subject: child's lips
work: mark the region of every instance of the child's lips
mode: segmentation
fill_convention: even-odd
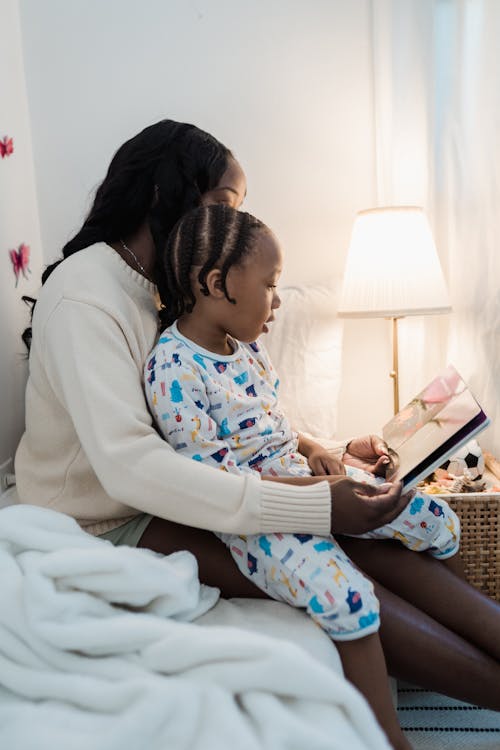
[[[274,316],[272,316],[267,319],[268,320],[264,323],[262,331],[265,333],[269,332],[269,328],[267,324],[268,324],[274,321],[275,320]]]

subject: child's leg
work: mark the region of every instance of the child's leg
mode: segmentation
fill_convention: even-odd
[[[387,677],[387,670],[383,652],[378,632],[356,640],[336,642],[346,678],[362,693],[370,705],[393,748],[402,749],[412,748],[402,733],[394,707]]]
[[[410,550],[420,552],[427,551],[434,557],[443,561],[456,557],[454,563],[449,563],[450,568],[459,573],[458,553],[460,534],[460,522],[457,516],[447,503],[442,498],[421,493],[417,493],[398,517],[390,523],[360,536],[361,538],[384,539],[393,539],[399,541]]]
[[[307,534],[290,534],[271,533],[264,535],[239,536],[224,534],[216,534],[227,545],[240,571],[258,587],[273,598],[307,610],[312,619],[335,640],[352,640],[377,631],[379,627],[379,605],[373,591],[373,585],[351,562],[333,537],[320,537]]]
[[[387,672],[378,634],[379,620],[379,606],[370,581],[353,565],[334,540],[305,534],[272,534],[243,537],[220,534],[230,550],[240,570],[259,587],[274,598],[305,609],[314,621],[328,633],[336,643],[346,676],[364,695],[394,747],[403,749],[410,747],[400,730],[389,687]]]
[[[459,548],[460,522],[457,516],[444,499],[439,497],[417,492],[399,516],[391,523],[358,536],[367,539],[392,539],[400,541],[404,546],[413,551],[428,551],[433,556],[443,561],[450,559],[448,567],[456,573],[463,576],[463,568],[456,554]],[[349,465],[346,469],[347,475],[360,482],[364,482],[368,484],[378,484],[386,480]],[[455,560],[450,562],[454,556]]]

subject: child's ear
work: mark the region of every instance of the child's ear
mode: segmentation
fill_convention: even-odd
[[[208,289],[210,296],[212,296],[219,299],[225,297],[224,290],[223,290],[221,273],[220,269],[213,268],[208,272],[206,279],[206,285]]]

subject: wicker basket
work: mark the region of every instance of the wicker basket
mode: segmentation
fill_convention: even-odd
[[[468,581],[500,602],[500,493],[470,493],[466,494],[442,495],[461,519],[461,536],[460,549]]]

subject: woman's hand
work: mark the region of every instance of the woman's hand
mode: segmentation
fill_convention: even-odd
[[[386,443],[379,437],[375,435],[368,435],[366,436],[353,439],[348,444],[342,460],[345,464],[360,468],[364,470],[380,476],[385,476],[392,470],[393,466],[388,447]]]
[[[343,463],[338,457],[331,453],[321,445],[299,433],[298,451],[307,458],[308,464],[312,472],[313,476],[340,475],[345,476],[345,468]]]
[[[357,482],[347,477],[327,477],[329,482],[332,501],[331,533],[353,535],[362,534],[389,523],[401,513],[415,493],[402,494],[402,482],[386,483],[376,486]]]
[[[386,483],[376,486],[361,483],[342,475],[330,476],[332,475],[298,477],[282,476],[277,477],[265,475],[262,479],[281,483],[301,486],[313,484],[323,481],[327,481],[330,487],[330,491],[332,507],[331,522],[331,533],[354,535],[365,533],[389,523],[401,513],[413,496],[414,492],[402,495],[402,483]]]

